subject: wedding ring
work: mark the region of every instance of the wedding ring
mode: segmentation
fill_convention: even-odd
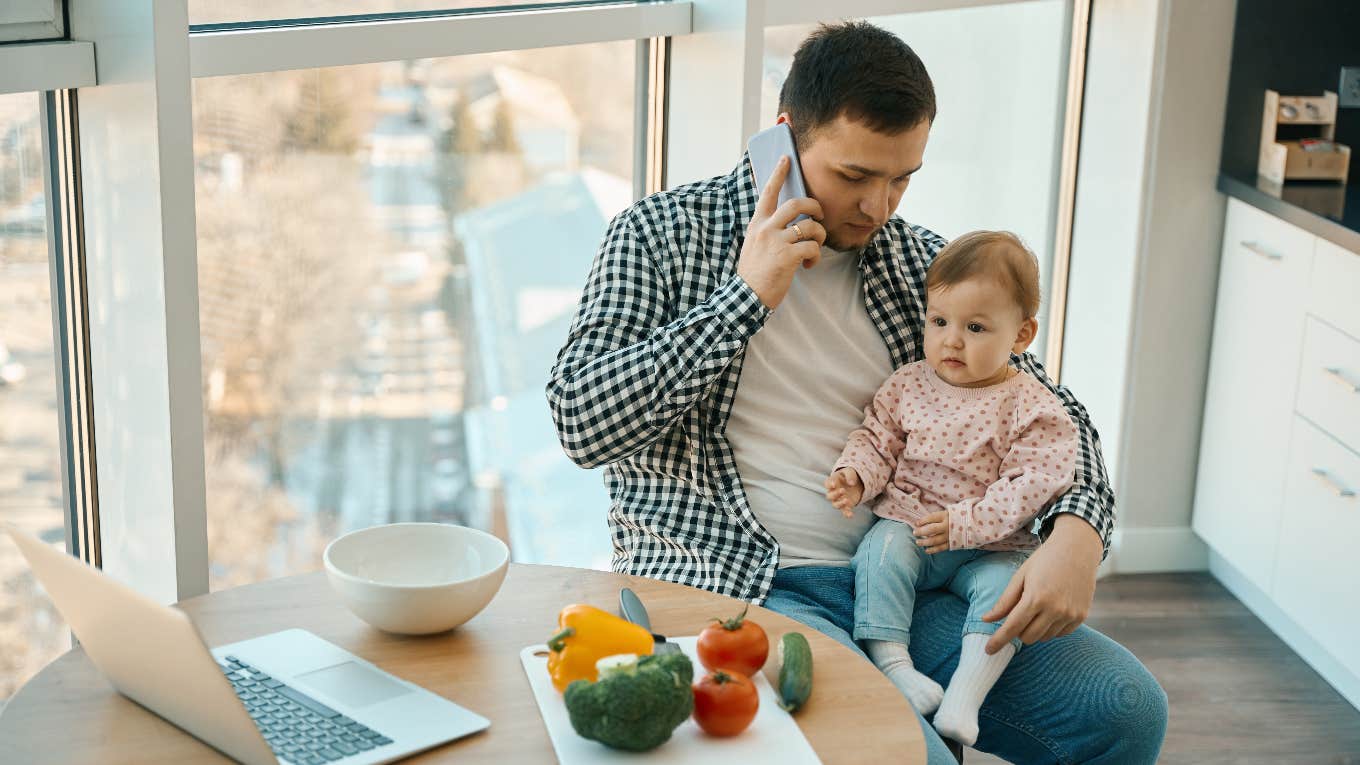
[[[797,237],[794,243],[803,241],[806,237],[803,233],[799,227],[797,223],[793,223],[791,227],[794,231]]]

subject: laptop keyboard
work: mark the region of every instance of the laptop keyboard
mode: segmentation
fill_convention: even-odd
[[[332,709],[233,656],[227,656],[219,665],[277,757],[299,765],[315,765],[340,759],[392,743],[390,739]]]

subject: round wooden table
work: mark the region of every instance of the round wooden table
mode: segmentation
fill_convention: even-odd
[[[543,642],[554,630],[558,610],[569,603],[585,602],[616,613],[620,587],[632,587],[646,605],[655,631],[672,636],[695,635],[715,616],[731,616],[741,609],[740,601],[697,589],[650,579],[582,569],[512,564],[501,591],[484,611],[457,630],[431,637],[403,637],[377,631],[350,614],[332,593],[322,573],[304,574],[209,594],[178,604],[194,619],[208,646],[221,645],[292,627],[305,628],[396,675],[420,685],[492,720],[488,730],[412,757],[411,762],[539,763],[555,761],[552,746],[520,661],[520,648]],[[117,693],[78,647],[48,665],[12,698],[0,716],[0,759],[7,763],[220,763],[228,758]],[[905,698],[868,661],[821,633],[766,609],[753,607],[749,616],[767,630],[773,647],[784,632],[798,630],[808,638],[815,658],[812,699],[794,717],[824,763],[926,762],[922,732]],[[766,673],[777,665],[773,649]]]

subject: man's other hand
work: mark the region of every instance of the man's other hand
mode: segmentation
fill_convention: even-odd
[[[1055,519],[1053,529],[1048,538],[1017,571],[994,607],[982,617],[983,621],[992,622],[1005,618],[1005,623],[992,636],[986,646],[987,654],[993,654],[1014,637],[1019,637],[1024,644],[1030,644],[1069,634],[1081,625],[1089,612],[1094,594],[1096,575],[1103,549],[1100,537],[1089,523],[1072,514],[1061,514]]]

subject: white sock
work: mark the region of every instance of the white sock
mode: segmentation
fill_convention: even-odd
[[[1014,646],[1008,643],[994,655],[987,655],[984,648],[991,635],[969,632],[963,636],[960,662],[950,682],[932,724],[942,736],[971,747],[976,741],[979,727],[978,716],[980,706],[1016,652]]]
[[[915,669],[906,645],[892,641],[868,640],[866,644],[871,660],[894,684],[908,699],[914,708],[923,716],[928,716],[938,708],[944,695],[944,691],[939,684]]]

